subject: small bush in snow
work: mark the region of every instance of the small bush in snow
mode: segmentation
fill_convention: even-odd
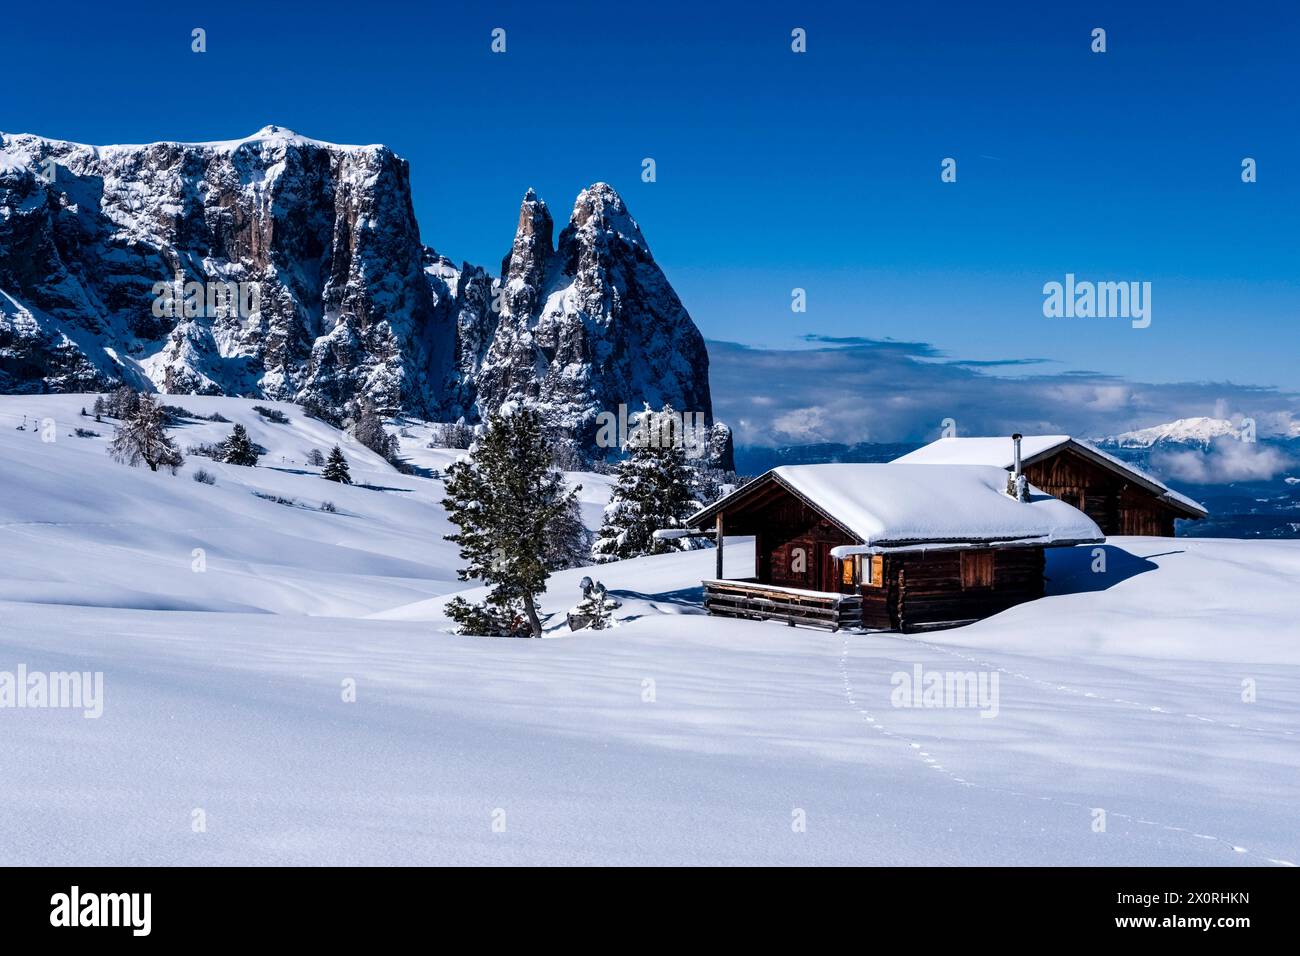
[[[332,501],[323,501],[320,506],[321,511],[333,514],[337,512],[337,508]]]
[[[608,597],[606,587],[599,581],[593,583],[591,577],[583,577],[581,584],[583,599],[568,612],[567,621],[571,630],[577,630],[588,627],[594,630],[603,630],[614,626],[613,612],[622,606],[620,601]]]
[[[95,431],[78,427],[74,431],[75,436],[81,438],[96,438],[101,436]]]
[[[135,411],[141,395],[128,386],[122,385],[108,395],[97,397],[93,409],[96,415],[106,415],[123,421]]]
[[[193,480],[199,483],[210,485],[214,485],[216,481],[215,476],[204,468],[200,468],[193,474]]]
[[[297,506],[297,501],[293,498],[287,498],[279,495],[268,493],[254,491],[253,495],[261,499],[271,501],[278,504],[289,506]]]
[[[307,417],[327,423],[336,428],[340,429],[344,426],[343,418],[333,409],[313,400],[307,400],[302,403],[303,412]]]
[[[166,414],[169,425],[174,425],[186,419],[198,419],[196,415],[184,407],[167,404],[161,405],[162,411]]]
[[[431,439],[426,447],[435,448],[444,448],[467,449],[473,444],[474,432],[471,427],[463,423],[436,423],[431,426]]]
[[[307,454],[306,459],[308,464],[317,467],[324,467],[326,460],[320,449],[314,448]]]
[[[201,444],[187,446],[186,450],[186,454],[196,456],[205,457],[220,461],[225,450],[223,444],[219,443],[199,443]]]
[[[254,405],[251,409],[268,421],[278,424],[287,424],[290,420],[284,413],[279,410],[260,405]]]

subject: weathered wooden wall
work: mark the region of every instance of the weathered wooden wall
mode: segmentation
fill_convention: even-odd
[[[763,517],[763,529],[756,539],[759,580],[768,583],[831,592],[840,592],[839,565],[830,555],[831,548],[854,543],[843,531],[793,496],[787,496],[768,505]],[[804,549],[806,567],[802,573],[795,570],[795,551],[798,547]]]
[[[1049,494],[1077,507],[1094,520],[1105,535],[1174,535],[1174,513],[1151,492],[1128,482],[1120,476],[1068,449],[1052,456],[1024,467],[1025,474],[1031,484]]]
[[[1020,603],[1041,597],[1044,593],[1044,550],[1040,548],[991,549],[994,556],[993,584],[988,587],[963,587],[960,551],[950,551],[887,555],[885,563],[885,584],[881,587],[862,587],[863,605],[863,623],[865,627],[907,630],[935,624],[984,618]]]
[[[829,553],[833,547],[856,543],[854,539],[799,498],[776,484],[725,513],[726,533],[735,535],[752,534],[755,538],[755,574],[759,582],[783,586],[838,593],[855,591],[841,585],[839,564]],[[795,551],[802,547],[806,556],[805,570],[795,571]]]

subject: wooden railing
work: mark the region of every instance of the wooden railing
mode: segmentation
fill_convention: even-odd
[[[791,626],[798,624],[827,628],[836,632],[842,627],[861,627],[861,599],[859,595],[808,591],[759,583],[752,579],[704,580],[704,603],[708,614],[740,618],[781,620]]]

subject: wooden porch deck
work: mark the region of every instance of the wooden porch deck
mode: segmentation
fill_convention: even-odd
[[[827,628],[834,632],[842,627],[853,628],[861,627],[861,595],[811,591],[760,583],[752,579],[703,580],[705,608],[709,614],[739,618],[780,620],[791,626],[798,624]]]

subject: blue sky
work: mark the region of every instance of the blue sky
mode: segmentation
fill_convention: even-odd
[[[815,336],[929,343],[917,360],[1045,361],[984,367],[1004,376],[1092,371],[1154,383],[1210,382],[1300,390],[1300,189],[1293,164],[1300,153],[1300,9],[1293,3],[1027,3],[781,4],[361,4],[324,1],[312,5],[227,3],[13,5],[6,13],[0,128],[95,143],[236,138],[272,122],[337,142],[385,142],[409,160],[422,238],[445,255],[495,267],[509,245],[522,192],[534,186],[562,220],[581,187],[605,179],[621,191],[658,259],[707,338],[771,350],[826,348]],[[1044,319],[1041,285],[1069,272],[1085,278],[1152,282],[1152,327],[1138,331],[1121,319]],[[1259,182],[1242,184],[1239,164],[1247,155],[1258,160]],[[190,52],[191,28],[207,29],[208,53]],[[807,29],[808,53],[790,52],[793,27]],[[957,159],[957,183],[939,181],[942,158]],[[1090,31],[1106,28],[1108,52],[1090,52]],[[493,27],[507,29],[507,53],[489,50]],[[807,313],[789,309],[794,287],[807,289]],[[656,159],[657,182],[640,181],[644,157]]]

